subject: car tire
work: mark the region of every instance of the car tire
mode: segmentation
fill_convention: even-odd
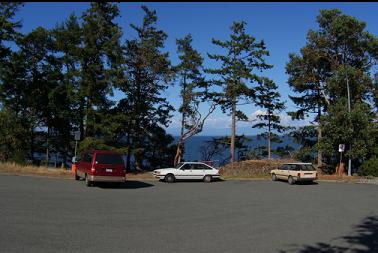
[[[293,177],[289,176],[288,181],[289,184],[292,185],[296,182],[295,181]]]
[[[89,179],[87,175],[85,175],[85,183],[87,187],[89,187],[93,186],[93,182],[89,180]]]
[[[80,178],[77,174],[77,170],[75,170],[75,174],[74,177],[75,175],[75,180],[78,180],[76,181],[80,180]]]
[[[272,179],[272,181],[277,181],[278,179],[276,175],[276,174],[273,173],[271,177]]]
[[[205,177],[204,175],[203,181],[207,183],[210,183],[212,180],[212,176],[210,175],[206,175]]]
[[[175,182],[175,178],[173,174],[169,174],[164,177],[165,182],[170,183],[171,183]]]

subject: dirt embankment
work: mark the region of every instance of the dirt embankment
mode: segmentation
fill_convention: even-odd
[[[252,177],[270,177],[269,172],[273,169],[277,168],[284,163],[291,162],[296,162],[293,160],[281,160],[273,159],[271,160],[250,160],[238,162],[231,163],[226,165],[222,167],[220,171],[223,177],[247,178]]]

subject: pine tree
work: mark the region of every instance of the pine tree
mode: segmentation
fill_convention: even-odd
[[[128,115],[125,119],[126,136],[128,148],[128,154],[127,167],[130,168],[131,156],[133,155],[138,169],[143,168],[143,159],[144,155],[148,150],[152,141],[157,127],[167,126],[171,117],[170,112],[174,109],[162,94],[168,87],[168,83],[173,79],[173,73],[169,59],[169,54],[162,51],[167,35],[156,27],[157,18],[156,11],[150,10],[145,6],[141,6],[145,14],[141,27],[131,23],[131,27],[138,34],[136,39],[127,40],[124,46],[124,56],[125,60],[124,69],[126,82],[118,86],[124,92],[125,96],[118,104],[119,109],[123,114]]]
[[[267,78],[263,78],[260,85],[255,89],[256,97],[255,101],[256,105],[267,111],[264,112],[255,116],[261,121],[251,127],[255,128],[259,128],[266,129],[266,131],[262,136],[266,136],[268,144],[267,147],[268,158],[271,159],[271,142],[279,142],[279,137],[274,132],[274,130],[281,133],[287,128],[283,126],[282,127],[280,117],[278,113],[285,109],[284,102],[280,102],[280,95],[277,89],[277,85],[271,80]]]
[[[182,39],[177,39],[176,43],[178,47],[178,51],[180,63],[174,67],[180,82],[180,90],[181,104],[179,111],[181,114],[181,130],[180,137],[178,141],[176,153],[174,161],[174,167],[180,162],[183,146],[186,140],[192,136],[202,131],[205,122],[211,113],[216,109],[215,102],[213,101],[208,110],[204,116],[199,110],[200,103],[204,101],[214,99],[214,97],[208,92],[209,86],[203,76],[203,59],[199,53],[199,52],[192,48],[192,36],[189,34]]]
[[[12,19],[15,15],[22,3],[10,2],[1,2],[0,5],[0,63],[4,63],[6,59],[12,52],[9,44],[16,41],[21,34],[17,31],[21,26],[21,21],[12,21]],[[9,43],[5,45],[4,42]]]
[[[51,32],[56,53],[55,57],[57,57],[61,63],[62,69],[62,79],[59,87],[50,94],[53,110],[56,114],[54,122],[54,126],[56,131],[56,139],[54,144],[58,152],[62,154],[63,160],[63,164],[66,164],[68,157],[74,156],[73,132],[79,130],[83,119],[83,112],[80,106],[83,99],[80,92],[81,72],[81,67],[80,63],[81,55],[81,47],[83,40],[82,28],[77,17],[72,13],[67,20],[62,23],[57,25]]]
[[[292,113],[293,117],[302,119],[311,113],[316,113],[315,121],[318,123],[318,146],[324,137],[322,127],[328,124],[318,122],[322,118],[326,120],[327,113],[333,105],[334,106],[339,99],[348,97],[348,86],[351,104],[366,101],[372,94],[372,84],[371,71],[377,56],[378,41],[376,37],[365,31],[366,24],[350,16],[341,13],[339,10],[334,9],[332,10],[321,10],[317,20],[319,27],[317,31],[309,30],[307,37],[307,43],[305,47],[301,49],[301,55],[290,54],[290,61],[287,66],[287,72],[289,75],[289,85],[300,96],[291,96],[292,101],[301,109]],[[319,149],[318,156],[318,164],[320,167],[322,159],[321,149]]]
[[[253,89],[249,84],[257,81],[261,78],[253,71],[268,69],[273,67],[265,63],[264,57],[269,55],[265,45],[264,41],[258,41],[252,36],[246,33],[246,22],[234,22],[231,28],[231,32],[230,39],[226,41],[222,41],[213,39],[212,43],[226,50],[225,55],[215,54],[208,54],[208,58],[221,62],[221,67],[217,69],[208,69],[207,72],[215,75],[219,75],[218,79],[214,80],[214,83],[222,87],[223,91],[223,97],[221,105],[223,112],[230,111],[232,122],[230,156],[230,161],[234,162],[235,151],[236,119],[247,119],[246,115],[241,111],[237,110],[237,106],[241,104],[252,103],[252,99],[254,94]]]
[[[80,129],[84,137],[96,137],[101,136],[104,127],[100,121],[106,118],[107,114],[100,113],[110,108],[114,104],[108,99],[113,93],[113,89],[118,83],[118,75],[120,63],[122,62],[120,40],[122,33],[120,27],[113,20],[119,16],[119,9],[116,4],[105,2],[93,2],[88,10],[82,15],[83,21],[82,29],[83,33],[83,47],[81,50],[81,56],[80,63],[81,67],[80,96],[80,106],[82,113],[82,121]]]

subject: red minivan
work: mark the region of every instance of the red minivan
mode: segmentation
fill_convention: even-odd
[[[77,162],[76,160],[75,180],[80,180],[80,178],[84,178],[87,186],[93,186],[95,182],[116,182],[121,183],[126,181],[126,172],[124,162],[121,155],[115,151],[99,150],[94,150],[92,151],[84,152],[81,157]]]

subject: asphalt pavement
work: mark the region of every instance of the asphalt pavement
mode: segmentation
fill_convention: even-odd
[[[330,253],[349,252],[378,252],[378,185],[320,182],[316,184],[290,185],[284,182],[258,181],[223,181],[210,183],[194,182],[182,182],[170,184],[154,181],[130,181],[119,188],[112,185],[101,185],[97,187],[86,187],[82,181],[36,177],[0,175],[0,252],[251,252],[326,252]]]

